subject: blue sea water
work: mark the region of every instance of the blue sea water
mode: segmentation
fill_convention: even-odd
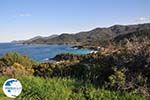
[[[37,61],[41,61],[40,62],[45,60],[46,59],[55,57],[57,54],[66,53],[81,54],[86,54],[91,52],[91,50],[85,49],[75,49],[71,48],[71,45],[51,45],[41,44],[25,45],[21,44],[9,43],[0,43],[0,57],[2,57],[5,53],[10,52],[16,52],[27,55],[28,56],[32,59]]]

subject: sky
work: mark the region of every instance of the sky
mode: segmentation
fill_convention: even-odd
[[[49,36],[53,34],[70,33],[74,33],[82,31],[87,31],[97,27],[108,27],[115,24],[122,24],[124,25],[129,24],[133,24],[146,23],[150,22],[150,0],[0,0],[0,42],[9,42],[13,40],[20,40],[27,39],[31,38],[35,36]]]

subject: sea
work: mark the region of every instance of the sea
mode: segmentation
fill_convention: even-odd
[[[1,57],[7,53],[8,52],[17,52],[21,54],[26,55],[32,59],[36,61],[42,62],[48,60],[50,58],[52,58],[59,54],[64,53],[80,54],[87,54],[91,52],[92,52],[92,50],[84,49],[80,49],[74,48],[73,49],[71,45],[55,45],[39,44],[29,44],[31,45],[23,44],[7,43],[0,43],[0,57]]]

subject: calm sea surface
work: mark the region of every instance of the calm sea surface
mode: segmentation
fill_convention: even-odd
[[[39,44],[35,45],[37,44],[33,45],[25,45],[21,44],[7,43],[0,43],[0,57],[2,57],[5,53],[10,52],[18,52],[22,54],[24,54],[28,56],[34,60],[39,61],[43,61],[49,58],[51,58],[57,55],[57,54],[66,53],[81,54],[86,54],[91,52],[91,50],[83,49],[74,49],[70,47],[72,46],[68,45],[42,45],[44,44],[40,45]]]

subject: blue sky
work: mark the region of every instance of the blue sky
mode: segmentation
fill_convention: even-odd
[[[150,22],[150,0],[0,0],[0,42],[9,42],[7,41],[26,39],[39,35],[44,36],[48,36],[52,34],[69,33],[75,33],[81,31],[85,31],[90,30],[97,27],[107,27],[116,24],[130,24],[145,23]]]

